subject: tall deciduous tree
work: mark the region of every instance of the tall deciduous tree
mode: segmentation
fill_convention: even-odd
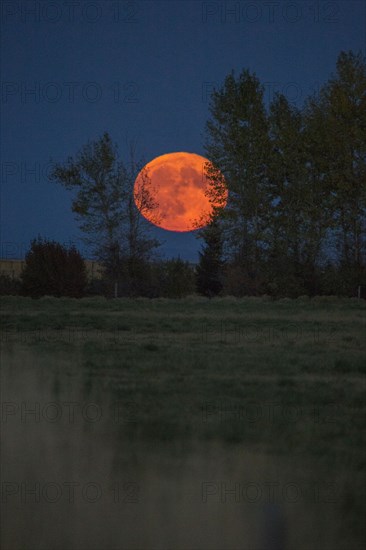
[[[137,265],[146,260],[159,243],[148,235],[147,223],[141,215],[148,210],[153,211],[157,208],[149,182],[148,173],[143,173],[143,183],[134,199],[134,180],[144,164],[135,160],[133,147],[130,152],[130,161],[128,165],[119,160],[117,146],[113,144],[108,132],[94,142],[89,142],[73,157],[69,157],[66,163],[55,163],[51,179],[63,185],[70,190],[76,190],[71,209],[76,213],[80,228],[84,234],[84,241],[90,246],[95,257],[101,261],[112,279],[117,280],[123,265],[126,275],[132,279],[136,276]]]
[[[268,131],[268,122],[263,101],[263,87],[256,76],[245,69],[237,79],[232,72],[226,79],[221,89],[214,92],[211,98],[210,109],[211,117],[206,126],[206,147],[207,157],[223,172],[229,191],[229,199],[223,218],[225,240],[230,249],[232,256],[236,258],[249,269],[257,270],[268,237],[267,230],[268,209],[270,205],[268,190],[268,158],[270,149]]]
[[[270,165],[271,189],[271,200],[272,204],[269,227],[271,228],[272,240],[269,248],[270,270],[274,269],[276,277],[282,280],[283,290],[291,286],[294,293],[315,290],[316,267],[321,255],[330,219],[328,198],[319,174],[316,170],[311,156],[312,138],[311,127],[306,127],[306,118],[301,110],[290,104],[282,94],[277,94],[271,104],[269,114],[271,143],[272,147]]]
[[[306,105],[307,126],[311,128],[312,146],[311,150],[314,168],[318,175],[318,183],[328,194],[333,221],[332,227],[337,236],[338,256],[342,265],[362,269],[366,262],[366,149],[366,68],[365,59],[361,53],[341,52],[336,63],[336,74],[321,88],[319,98],[311,98]]]
[[[319,94],[309,97],[302,109],[294,108],[281,93],[276,95],[267,114],[263,104],[263,89],[255,75],[244,69],[237,79],[232,73],[225,79],[223,87],[212,94],[210,106],[210,118],[206,126],[206,155],[223,172],[229,191],[229,202],[220,218],[224,241],[224,251],[231,260],[235,281],[235,292],[260,292],[263,284],[280,281],[282,293],[298,294],[304,292],[315,293],[325,286],[320,281],[327,262],[338,258],[340,277],[348,280],[338,288],[348,288],[347,293],[355,293],[355,285],[364,284],[366,257],[366,72],[365,59],[361,53],[341,52],[337,60],[336,73],[321,89]],[[333,254],[332,243],[336,245]]]
[[[305,187],[305,164],[302,134],[302,119],[301,114],[296,107],[290,105],[285,97],[280,94],[275,97],[270,106],[270,134],[271,140],[270,175],[271,183],[270,188],[272,208],[271,225],[272,240],[271,244],[277,255],[280,255],[282,260],[287,259],[295,266],[301,264],[302,241],[301,228],[303,221],[303,214],[305,207],[304,195]]]

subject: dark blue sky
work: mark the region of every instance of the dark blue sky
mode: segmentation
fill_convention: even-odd
[[[1,107],[2,111],[1,134],[2,151],[1,164],[1,256],[11,258],[22,257],[32,238],[39,234],[65,243],[74,242],[81,250],[80,234],[71,211],[71,194],[47,179],[50,158],[61,161],[74,154],[83,144],[107,131],[118,144],[123,157],[128,160],[127,141],[136,140],[138,153],[148,161],[158,155],[175,151],[185,151],[203,154],[204,126],[208,116],[208,95],[214,84],[219,85],[233,68],[238,74],[244,67],[254,71],[265,86],[267,103],[274,91],[279,90],[298,105],[330,77],[340,50],[366,51],[366,4],[363,0],[329,1],[192,1],[120,1],[116,0],[64,1],[3,0],[1,7],[2,40]],[[195,260],[200,246],[193,233],[177,234],[153,228],[155,235],[165,242],[161,250],[164,255]]]

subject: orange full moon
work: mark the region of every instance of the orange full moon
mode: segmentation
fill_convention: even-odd
[[[206,226],[215,207],[225,207],[228,195],[226,185],[222,175],[214,165],[204,157],[193,153],[183,152],[176,152],[159,156],[147,163],[137,176],[134,186],[134,199],[137,207],[142,215],[155,225],[166,230],[178,232],[187,232]],[[212,186],[214,172],[216,184]]]

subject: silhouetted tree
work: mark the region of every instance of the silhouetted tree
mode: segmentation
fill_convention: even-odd
[[[328,200],[333,219],[332,228],[336,236],[336,247],[341,265],[355,268],[361,271],[366,261],[366,91],[366,65],[365,58],[361,53],[341,52],[337,59],[336,74],[321,88],[319,97],[310,99],[306,106],[307,124],[311,128],[312,146],[310,150],[314,168],[318,176],[317,185],[322,187],[328,194]]]
[[[31,242],[31,249],[27,254],[25,260],[25,266],[22,272],[21,277],[22,284],[21,291],[23,295],[34,297],[40,297],[46,295],[59,297],[64,296],[79,298],[83,295],[87,282],[86,267],[82,257],[73,245],[69,249],[59,243],[38,237]]]
[[[225,226],[224,239],[227,251],[240,258],[242,263],[249,269],[256,269],[261,259],[267,238],[268,226],[267,220],[270,203],[270,195],[268,191],[268,163],[270,148],[268,129],[268,120],[263,100],[264,89],[255,74],[251,74],[248,70],[244,70],[236,79],[233,73],[227,76],[221,89],[214,91],[211,97],[210,108],[210,118],[206,126],[206,143],[205,148],[208,157],[224,175],[229,192],[229,199],[223,217],[223,222]]]
[[[72,210],[76,213],[80,228],[84,234],[84,240],[92,249],[93,255],[106,267],[106,274],[114,284],[120,282],[122,270],[130,282],[137,276],[135,272],[143,261],[148,260],[153,250],[161,244],[148,235],[148,223],[142,215],[146,211],[153,213],[157,207],[147,172],[142,172],[140,189],[134,191],[134,183],[138,174],[143,168],[143,161],[135,161],[134,148],[130,147],[130,161],[128,165],[119,160],[117,146],[113,144],[107,132],[102,137],[95,141],[87,143],[74,158],[69,157],[65,164],[55,163],[51,178],[68,189],[77,191],[72,203]]]
[[[271,153],[269,165],[270,177],[271,209],[269,210],[268,225],[271,237],[269,241],[265,268],[268,282],[267,292],[271,294],[295,296],[306,293],[310,290],[312,278],[322,251],[322,248],[330,218],[329,210],[327,206],[328,198],[321,185],[314,185],[316,177],[311,168],[308,152],[311,141],[311,133],[309,128],[305,129],[305,122],[301,110],[290,104],[282,94],[277,94],[271,104],[269,118],[270,125]],[[307,285],[303,284],[306,279]]]
[[[199,262],[196,268],[196,287],[198,293],[211,297],[219,294],[223,287],[223,268],[224,264],[223,257],[222,231],[218,219],[214,218],[208,226],[201,231],[201,235],[205,242],[203,249],[199,254]]]
[[[195,280],[194,271],[188,262],[178,258],[169,260],[163,263],[161,267],[162,274],[161,279],[161,290],[162,296],[170,298],[182,298],[195,292]]]
[[[9,275],[5,273],[0,273],[0,295],[18,295],[20,292],[21,287],[19,279],[12,277]]]
[[[341,52],[337,60],[336,73],[320,90],[319,94],[308,97],[302,109],[292,106],[281,93],[276,95],[267,113],[263,103],[263,88],[255,75],[244,69],[237,79],[233,73],[227,76],[222,87],[212,93],[209,118],[206,127],[206,154],[224,176],[229,190],[228,205],[220,216],[223,228],[224,254],[227,260],[225,291],[234,291],[239,294],[268,292],[274,295],[294,296],[305,293],[313,295],[323,290],[326,278],[341,292],[356,295],[358,285],[363,285],[366,258],[366,59],[361,53]],[[328,259],[334,263],[334,268],[323,271]]]

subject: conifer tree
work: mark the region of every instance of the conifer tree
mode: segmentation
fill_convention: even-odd
[[[223,269],[224,265],[223,256],[223,248],[221,227],[217,218],[214,218],[208,226],[203,229],[201,233],[204,243],[203,249],[199,254],[199,262],[196,268],[196,284],[197,292],[208,297],[212,297],[220,293],[223,287]]]

